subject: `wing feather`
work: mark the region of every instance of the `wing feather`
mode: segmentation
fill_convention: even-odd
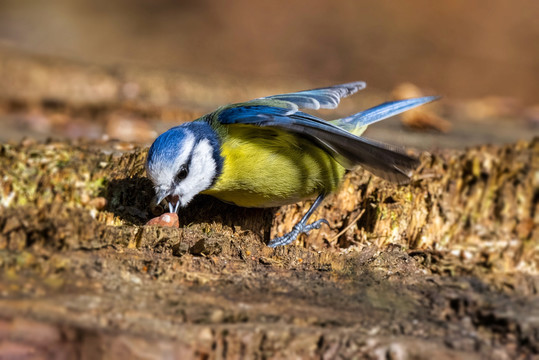
[[[418,164],[417,160],[407,155],[395,147],[364,138],[356,136],[332,124],[308,114],[299,111],[293,114],[288,114],[288,109],[261,105],[223,108],[213,116],[219,123],[227,125],[234,124],[250,124],[258,126],[280,128],[310,138],[331,154],[340,164],[349,169],[361,165],[374,174],[390,181],[401,183],[406,183],[409,179],[411,172]]]
[[[366,87],[366,83],[361,81],[349,83],[303,91],[291,93],[268,96],[255,100],[277,100],[289,102],[295,104],[298,108],[305,109],[312,109],[317,110],[321,108],[330,109],[336,108],[339,104],[342,98],[349,96]]]
[[[419,106],[433,101],[440,98],[437,96],[426,96],[428,97],[423,97],[387,102],[381,104],[363,111],[350,116],[333,121],[337,126],[344,126],[347,124],[354,124],[354,126],[367,126],[376,122],[383,120]]]

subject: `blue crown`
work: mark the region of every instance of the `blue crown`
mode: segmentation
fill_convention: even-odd
[[[223,163],[223,159],[220,153],[221,144],[216,133],[208,123],[202,121],[186,123],[172,128],[162,134],[157,138],[149,149],[147,161],[149,167],[158,162],[166,166],[172,166],[179,154],[178,150],[180,149],[182,143],[186,137],[192,134],[195,139],[194,146],[204,139],[208,140],[213,150],[212,156],[216,163],[216,168],[217,174],[221,174]]]

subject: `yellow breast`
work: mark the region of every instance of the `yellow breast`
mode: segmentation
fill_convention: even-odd
[[[230,125],[223,137],[221,154],[224,158],[223,171],[213,187],[203,192],[227,202],[246,207],[270,207],[293,203],[308,198],[313,197],[322,192],[331,192],[337,187],[346,170],[326,152],[307,139],[280,130],[244,125]]]

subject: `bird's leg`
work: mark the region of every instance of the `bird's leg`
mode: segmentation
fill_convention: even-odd
[[[320,194],[316,199],[305,215],[302,218],[292,229],[290,232],[281,237],[277,237],[271,240],[268,244],[268,246],[273,248],[279,246],[287,245],[294,241],[299,235],[303,233],[307,234],[310,230],[315,229],[319,229],[323,223],[330,225],[326,219],[320,219],[310,224],[307,224],[308,219],[320,204],[323,200],[325,196],[324,194]]]

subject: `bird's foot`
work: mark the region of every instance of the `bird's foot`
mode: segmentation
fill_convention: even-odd
[[[295,225],[292,230],[288,233],[280,237],[277,237],[271,240],[267,245],[270,247],[274,248],[278,246],[282,246],[287,245],[291,243],[296,240],[299,235],[303,233],[307,234],[310,230],[315,229],[319,229],[323,223],[327,224],[329,227],[329,222],[325,219],[320,219],[307,225],[301,222]]]

